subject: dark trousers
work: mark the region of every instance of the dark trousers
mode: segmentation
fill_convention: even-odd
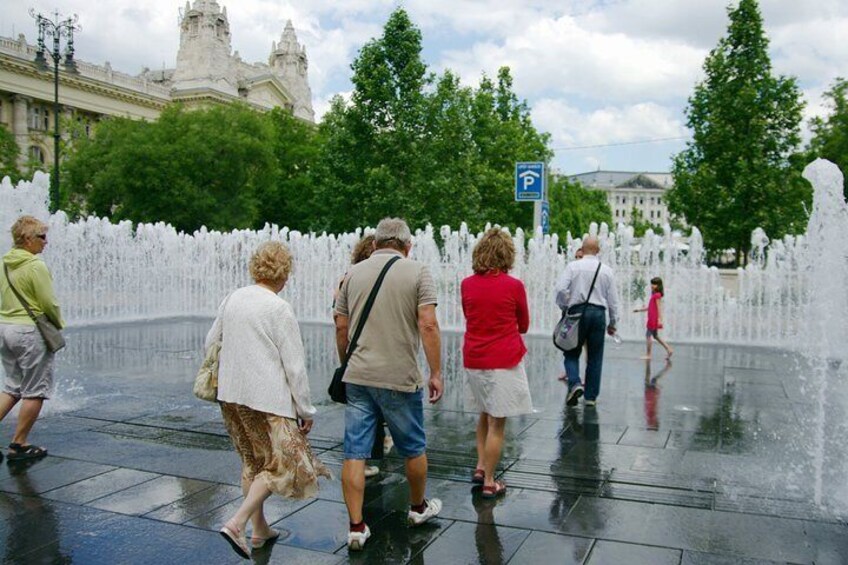
[[[600,388],[606,328],[606,313],[605,308],[590,304],[585,306],[581,305],[570,308],[568,313],[583,312],[580,322],[578,337],[580,345],[574,350],[564,353],[564,364],[568,382],[570,388],[581,383],[579,361],[585,343],[588,355],[585,378],[585,386],[584,395],[587,400],[596,400],[600,392]]]

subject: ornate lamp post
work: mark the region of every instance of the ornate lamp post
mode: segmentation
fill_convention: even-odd
[[[73,56],[74,52],[74,43],[73,32],[81,29],[77,24],[78,18],[77,14],[60,21],[58,10],[54,13],[55,19],[48,18],[30,9],[30,14],[36,21],[38,28],[38,42],[35,63],[38,68],[45,71],[49,69],[46,55],[53,59],[54,85],[54,153],[53,180],[51,184],[50,209],[55,212],[58,208],[60,200],[59,177],[60,142],[59,123],[59,62],[62,57],[60,46],[61,37],[66,37],[66,47],[63,66],[66,72],[77,74],[78,72]],[[46,48],[45,37],[52,37],[52,49]]]

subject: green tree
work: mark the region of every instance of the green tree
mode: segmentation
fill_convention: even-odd
[[[831,108],[831,114],[825,118],[816,117],[811,120],[811,127],[813,134],[808,151],[807,161],[819,157],[829,160],[839,166],[844,175],[848,176],[848,82],[843,78],[837,78],[830,90],[824,94]],[[846,180],[843,189],[844,195],[848,200],[848,180]]]
[[[550,136],[546,133],[539,133],[532,125],[529,108],[526,101],[519,101],[512,89],[513,81],[508,67],[502,67],[498,73],[497,85],[484,75],[475,94],[472,107],[472,114],[474,122],[472,136],[478,151],[478,162],[475,172],[476,185],[481,197],[481,220],[506,226],[528,228],[532,227],[533,208],[530,204],[514,202],[514,179],[515,163],[521,161],[549,161],[553,154],[548,147]]]
[[[6,176],[10,177],[10,180],[14,183],[20,180],[21,176],[17,163],[20,150],[14,136],[4,125],[0,124],[0,180]]]
[[[421,56],[421,33],[400,8],[391,14],[381,37],[365,44],[352,66],[354,90],[349,105],[340,98],[334,99],[318,131],[323,144],[316,168],[316,201],[326,213],[312,225],[331,231],[347,230],[363,224],[373,225],[386,215],[404,216],[413,228],[429,224],[458,226],[464,220],[475,230],[488,221],[511,227],[531,227],[533,206],[514,203],[512,188],[515,161],[549,161],[548,136],[536,131],[530,119],[528,106],[514,95],[509,68],[500,69],[496,83],[484,77],[477,90],[461,86],[457,77],[449,71],[438,77],[429,75]]]
[[[705,79],[696,86],[686,111],[688,127],[692,130],[693,139],[674,160],[673,169],[675,184],[668,197],[669,208],[675,214],[684,216],[689,224],[698,226],[703,232],[706,246],[715,253],[732,247],[740,263],[746,263],[751,230],[761,226],[772,238],[803,230],[805,222],[804,204],[810,199],[810,192],[790,158],[798,144],[802,105],[798,88],[793,78],[773,76],[768,51],[768,40],[763,30],[762,20],[756,0],[740,0],[737,7],[728,9],[730,23],[727,34],[710,53],[704,62]]]
[[[297,118],[284,109],[277,108],[262,117],[270,126],[273,143],[273,153],[276,163],[274,168],[276,172],[273,186],[259,192],[259,221],[273,223],[302,231],[308,231],[318,222],[322,211],[315,207],[316,190],[315,177],[315,167],[320,155],[320,139],[316,127]]]
[[[69,190],[82,203],[83,211],[118,220],[128,219],[137,222],[168,222],[179,230],[192,231],[205,224],[209,229],[229,230],[235,228],[255,227],[265,221],[259,216],[260,197],[275,191],[277,164],[274,155],[274,136],[268,120],[240,103],[189,111],[178,104],[167,108],[154,123],[114,118],[101,122],[93,139],[80,139],[78,148],[66,164]]]
[[[605,222],[611,226],[613,221],[611,209],[605,195],[602,191],[587,189],[581,183],[571,182],[565,177],[557,176],[552,178],[549,184],[550,220],[552,234],[556,233],[563,239],[568,231],[575,237],[580,237],[588,231],[589,225],[593,222],[600,223]]]

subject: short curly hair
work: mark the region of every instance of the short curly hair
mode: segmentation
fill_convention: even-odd
[[[13,240],[13,245],[18,248],[23,246],[28,241],[47,231],[49,227],[45,223],[30,215],[25,215],[18,218],[11,228],[11,232]]]
[[[356,264],[369,258],[373,252],[375,239],[374,235],[367,235],[360,239],[354,247],[351,258],[351,264]]]
[[[510,235],[499,227],[493,227],[486,231],[475,247],[472,254],[472,269],[477,274],[482,274],[496,270],[506,273],[513,268],[516,252],[514,244]]]
[[[256,283],[265,281],[277,284],[285,284],[291,272],[293,263],[291,253],[285,245],[276,241],[271,241],[261,244],[256,250],[249,261],[249,272]]]

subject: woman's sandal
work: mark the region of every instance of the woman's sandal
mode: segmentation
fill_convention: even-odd
[[[274,530],[272,528],[272,535],[265,537],[257,537],[255,536],[251,537],[251,545],[253,549],[259,549],[267,545],[272,544],[280,537],[281,533],[280,531]]]
[[[245,559],[250,559],[250,553],[245,536],[241,532],[235,531],[224,525],[219,531],[220,535],[229,543],[234,551],[240,556]]]
[[[26,446],[16,443],[9,443],[9,451],[7,456],[10,461],[17,461],[29,459],[34,459],[46,456],[47,454],[47,450],[43,448],[33,445],[26,445]]]
[[[485,473],[483,469],[475,469],[472,474],[471,482],[474,484],[483,484],[485,477]]]
[[[506,492],[506,484],[502,481],[495,481],[494,485],[489,485],[483,486],[482,493],[482,498],[490,499],[498,497]]]

